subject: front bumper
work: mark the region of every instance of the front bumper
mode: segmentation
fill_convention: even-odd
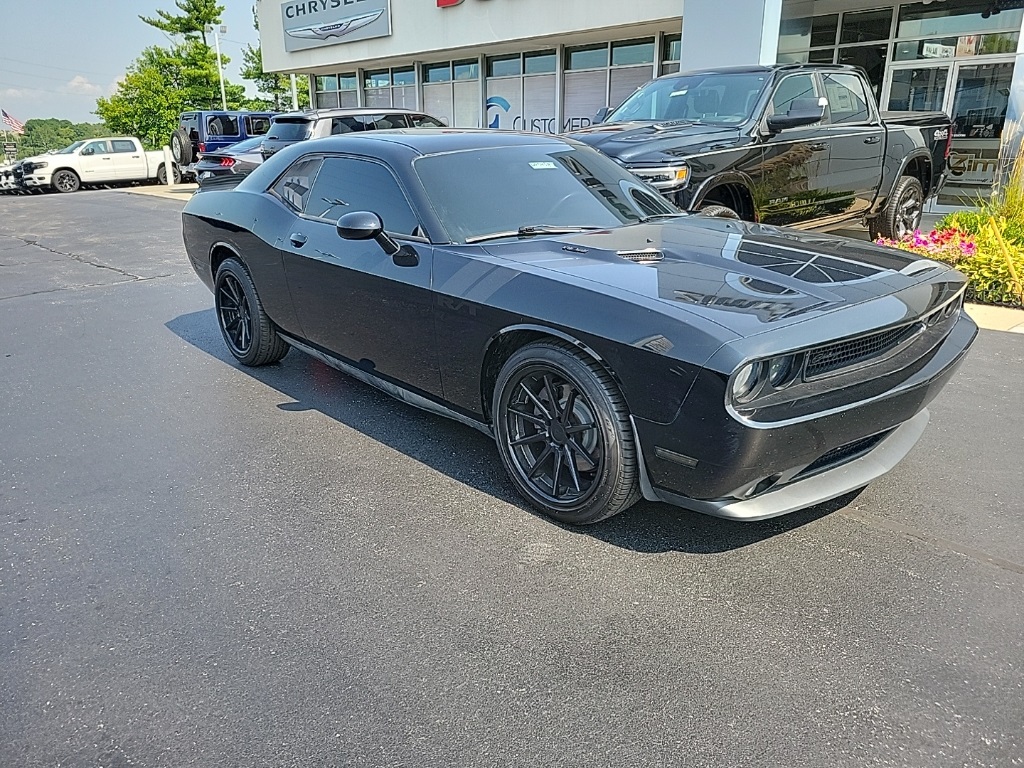
[[[700,408],[691,396],[672,424],[657,424],[639,419],[633,420],[643,455],[645,496],[709,514],[750,521],[776,516],[832,499],[865,485],[892,469],[909,451],[921,435],[928,418],[926,408],[960,366],[977,333],[977,327],[964,313],[941,345],[915,366],[912,374],[885,393],[843,409],[768,428],[746,425],[720,411],[713,412],[707,400]]]
[[[22,185],[26,187],[47,187],[51,186],[51,176],[35,175],[27,175],[22,177]]]

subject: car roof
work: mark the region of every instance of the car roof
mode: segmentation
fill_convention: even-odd
[[[547,134],[521,132],[504,130],[459,128],[419,128],[415,129],[397,129],[363,132],[327,137],[303,143],[308,151],[312,149],[326,152],[356,150],[358,144],[362,144],[361,150],[370,148],[363,142],[373,142],[378,145],[400,145],[421,154],[430,154],[469,149],[482,149],[515,146],[583,146],[574,140]]]
[[[719,67],[704,69],[694,69],[663,75],[658,79],[669,79],[684,76],[724,74],[769,74],[786,71],[807,70],[855,71],[859,68],[853,65],[820,63],[788,63],[784,64]]]
[[[418,110],[398,108],[326,108],[283,113],[274,115],[274,119],[286,118],[291,120],[302,119],[316,119],[333,117],[388,114],[425,114]]]

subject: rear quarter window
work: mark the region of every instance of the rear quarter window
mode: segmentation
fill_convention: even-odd
[[[273,121],[266,137],[270,139],[285,141],[297,141],[306,139],[310,136],[311,123],[307,120],[280,120]]]

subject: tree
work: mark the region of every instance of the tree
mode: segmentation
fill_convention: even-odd
[[[15,138],[18,145],[17,156],[22,158],[45,153],[50,150],[61,149],[79,140],[100,137],[108,134],[108,129],[104,124],[80,123],[75,124],[67,120],[51,118],[47,119],[31,119],[25,122],[25,133]]]
[[[180,113],[194,109],[216,109],[221,107],[219,80],[215,53],[197,39],[187,39],[182,43],[169,48],[154,46],[146,49],[129,68],[116,93],[107,98],[98,98],[96,112],[112,131],[139,137],[148,148],[154,149],[166,144],[177,127]],[[229,109],[241,108],[245,100],[244,86],[224,83]]]
[[[266,96],[249,100],[249,108],[282,111],[291,109],[292,104],[290,75],[280,73],[266,73],[263,68],[261,47],[247,45],[243,52],[244,65],[241,71],[242,78],[254,83],[259,93]],[[309,90],[301,82],[297,88],[299,109],[310,106]]]
[[[201,37],[203,45],[207,47],[206,26],[220,24],[225,7],[217,4],[215,0],[175,0],[175,6],[181,11],[181,15],[175,15],[166,11],[157,9],[157,18],[148,18],[140,15],[139,18],[144,22],[167,33],[181,35],[187,38]]]

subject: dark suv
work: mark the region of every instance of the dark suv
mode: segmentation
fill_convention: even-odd
[[[184,170],[195,161],[200,153],[220,150],[245,139],[266,134],[270,126],[273,113],[267,112],[233,111],[193,111],[180,114],[178,128],[172,135],[170,141],[171,152],[176,163]]]
[[[275,115],[261,149],[264,159],[285,147],[304,140],[363,131],[408,128],[445,128],[443,121],[420,112],[402,109],[349,108],[332,108],[280,114]]]

